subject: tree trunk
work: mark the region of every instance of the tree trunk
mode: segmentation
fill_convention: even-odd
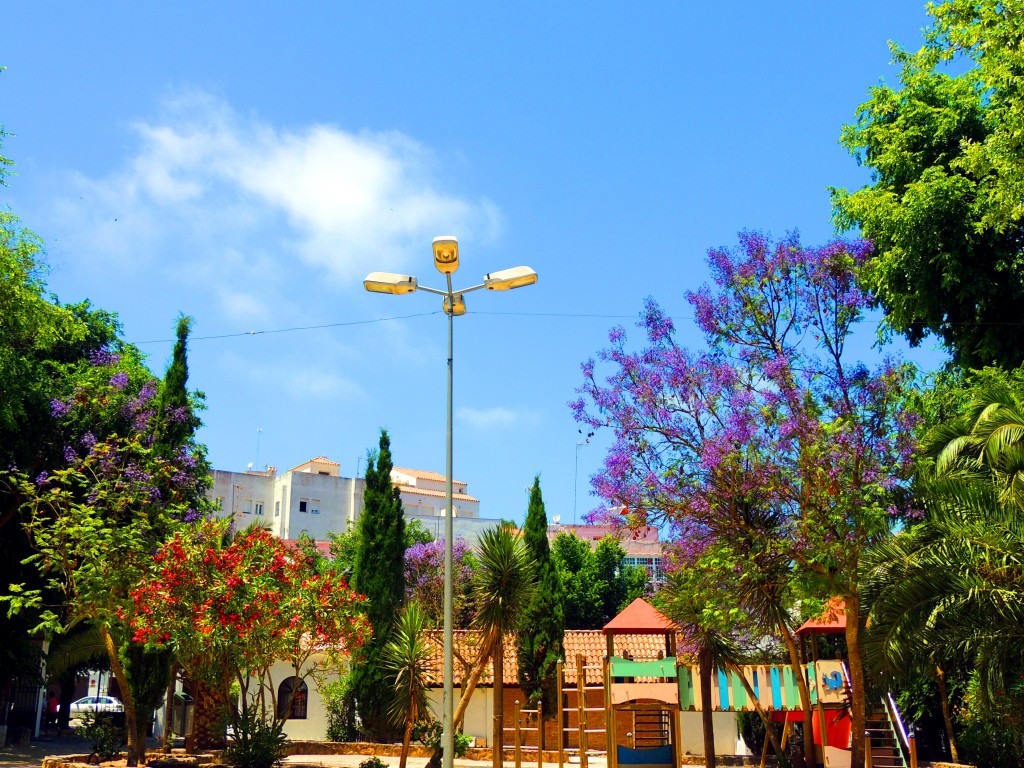
[[[200,680],[192,680],[190,685],[195,706],[192,732],[186,739],[186,752],[191,753],[213,749],[222,749],[226,746],[227,699],[223,687]]]
[[[406,768],[406,767],[415,720],[415,711],[410,707],[410,712],[406,719],[405,728],[404,728],[402,748],[400,758],[399,768]]]
[[[453,727],[457,730],[462,724],[469,702],[490,657],[494,644],[494,636],[485,636],[480,650],[480,654],[469,675],[463,683],[463,691],[453,717]]]
[[[138,739],[137,719],[134,699],[115,642],[108,629],[104,624],[98,623],[99,632],[108,656],[112,672],[120,689],[124,707],[128,741],[128,748],[126,765],[131,768],[139,765],[140,758],[144,763],[145,757],[145,745],[144,730],[141,745]]]
[[[710,649],[702,646],[698,652],[698,665],[701,688],[701,702],[705,763],[706,768],[715,768],[716,762],[714,739],[712,687],[712,677],[713,673]]]
[[[940,700],[943,717],[949,743],[952,763],[959,763],[958,751],[949,707],[948,692],[943,669],[937,665],[936,668],[936,677],[938,684],[940,695]]]
[[[493,652],[493,677],[492,698],[493,702],[492,747],[492,768],[502,768],[503,764],[504,727],[503,696],[504,646],[503,634],[499,633]]]
[[[860,623],[859,595],[851,589],[852,594],[842,595],[845,602],[846,624],[846,634],[851,693],[852,727],[851,754],[851,768],[863,768],[865,759],[863,735],[866,727],[866,693],[862,654],[859,637]]]
[[[798,688],[804,718],[803,751],[805,765],[809,767],[816,765],[816,759],[813,738],[813,710],[811,706],[805,671],[801,663],[800,655],[793,637],[785,623],[780,622],[779,630],[787,649]]]

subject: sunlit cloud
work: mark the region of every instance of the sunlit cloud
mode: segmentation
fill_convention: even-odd
[[[501,233],[501,214],[487,198],[472,199],[447,190],[440,160],[430,148],[399,132],[351,132],[330,124],[280,127],[252,115],[241,115],[221,100],[201,92],[187,92],[165,101],[159,119],[141,121],[131,126],[139,144],[119,169],[96,179],[73,173],[56,208],[64,235],[82,257],[81,269],[102,270],[114,265],[128,269],[194,269],[203,273],[202,286],[230,285],[233,290],[253,292],[250,257],[264,260],[278,282],[295,279],[297,273],[358,289],[359,279],[374,268],[403,269],[420,263],[433,235],[452,230],[464,238],[488,243]],[[244,254],[245,261],[230,258],[230,254]]]

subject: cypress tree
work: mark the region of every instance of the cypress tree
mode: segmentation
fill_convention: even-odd
[[[538,587],[526,610],[519,637],[518,654],[519,681],[524,693],[531,702],[542,701],[545,713],[552,716],[556,710],[556,664],[562,658],[565,624],[562,587],[558,572],[552,559],[547,534],[547,519],[538,476],[532,485],[524,529],[524,541],[536,571]]]
[[[367,597],[367,616],[373,631],[373,638],[361,648],[361,657],[352,672],[352,684],[357,708],[364,730],[375,739],[392,735],[386,712],[391,687],[387,679],[381,657],[404,599],[405,523],[400,493],[391,480],[392,462],[389,437],[386,430],[381,430],[378,451],[368,457],[365,479],[363,511],[359,521],[359,545],[352,580],[353,588]]]

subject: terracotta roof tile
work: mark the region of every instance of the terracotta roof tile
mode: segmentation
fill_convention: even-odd
[[[663,614],[642,598],[637,598],[602,629],[606,633],[649,633],[662,634],[675,631],[676,625]]]
[[[399,484],[395,486],[401,491],[412,494],[420,494],[426,496],[440,498],[446,498],[446,492]],[[465,501],[478,502],[479,499],[464,493],[453,493],[453,499]]]
[[[600,667],[606,654],[606,638],[601,630],[566,630],[563,641],[565,661],[563,665],[565,685],[576,685],[576,655],[584,656],[589,684],[599,684],[602,678]],[[664,657],[666,650],[666,638],[653,634],[614,634],[614,651],[616,656],[628,656],[639,661],[654,660]],[[455,630],[454,635],[454,686],[459,687],[475,659],[482,635],[478,630]],[[428,633],[428,642],[432,649],[433,674],[427,675],[430,686],[442,687],[443,655],[443,634],[441,630],[433,630]],[[503,679],[506,686],[518,686],[517,640],[511,635],[505,638]],[[489,662],[477,685],[484,687],[493,687],[493,668]],[[678,635],[677,641],[681,645],[684,639]],[[466,663],[460,662],[460,655]]]
[[[399,467],[393,467],[392,471],[418,478],[438,482],[445,482],[446,478],[445,475],[430,471]],[[453,479],[453,485],[466,485],[463,481]]]

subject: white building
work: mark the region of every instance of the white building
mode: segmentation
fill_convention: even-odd
[[[338,463],[321,455],[280,474],[273,466],[264,471],[236,472],[214,469],[211,495],[219,504],[221,517],[231,517],[241,529],[255,520],[262,521],[273,534],[283,539],[294,539],[305,533],[317,540],[327,539],[329,533],[342,533],[359,519],[363,506],[364,479],[340,477]],[[395,467],[390,476],[400,492],[407,521],[417,520],[438,539],[443,536],[446,504],[445,477],[435,472]],[[479,500],[468,494],[466,482],[453,479],[453,524],[455,536],[474,545],[484,529],[497,525],[501,521],[479,517]]]

